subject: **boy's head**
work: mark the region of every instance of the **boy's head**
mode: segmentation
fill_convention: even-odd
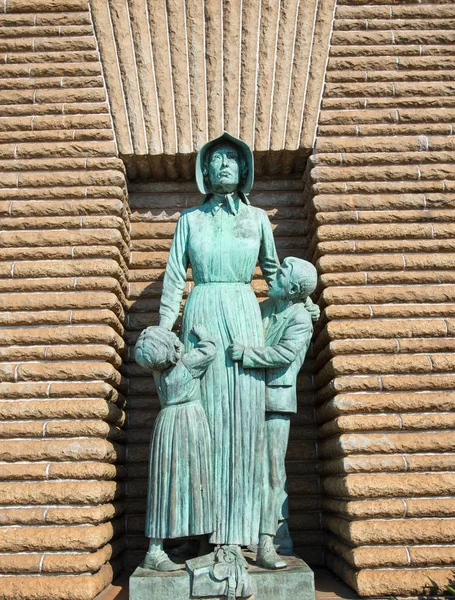
[[[277,271],[275,278],[270,287],[268,294],[270,298],[284,300],[304,300],[315,290],[317,283],[317,273],[316,269],[312,264],[305,260],[293,257],[286,257]]]
[[[166,369],[170,366],[177,363],[181,355],[183,346],[176,334],[162,327],[155,326],[151,326],[142,331],[136,344],[134,352],[136,361],[141,366],[157,371],[162,371]]]

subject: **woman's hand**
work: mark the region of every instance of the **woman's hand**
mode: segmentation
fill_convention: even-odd
[[[243,358],[244,349],[245,347],[241,344],[235,342],[227,348],[228,352],[230,356],[233,361],[241,361]]]

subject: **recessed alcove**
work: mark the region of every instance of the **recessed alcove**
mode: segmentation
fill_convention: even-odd
[[[125,505],[127,514],[126,533],[129,551],[127,561],[130,570],[136,567],[142,559],[148,543],[143,532],[146,503],[148,448],[152,426],[159,409],[158,400],[154,391],[153,381],[132,359],[132,348],[140,331],[149,325],[157,324],[162,279],[177,219],[183,209],[197,205],[201,198],[194,181],[138,182],[129,183],[129,203],[131,211],[131,249],[129,279],[129,310],[127,315],[125,336],[129,350],[123,369],[128,379],[127,420],[127,477]],[[299,413],[292,419],[291,436],[287,458],[290,501],[290,526],[297,553],[312,565],[322,564],[322,552],[319,485],[311,358],[308,358],[298,379],[299,401]],[[257,179],[249,196],[251,203],[267,211],[272,224],[278,253],[281,260],[286,256],[305,257],[308,241],[306,231],[306,215],[301,174],[284,179],[267,177]],[[267,289],[258,267],[252,285],[260,300],[265,298]],[[191,291],[191,271],[183,299]]]

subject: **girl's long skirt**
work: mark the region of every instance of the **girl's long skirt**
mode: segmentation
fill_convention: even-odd
[[[187,403],[168,406],[161,410],[155,423],[150,447],[148,501],[146,519],[146,533],[148,537],[161,539],[200,535],[213,532],[212,505],[211,449],[210,436],[206,415],[198,400]]]

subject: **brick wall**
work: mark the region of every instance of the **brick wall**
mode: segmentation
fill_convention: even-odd
[[[454,7],[450,1],[427,4],[389,0],[338,0],[315,151],[306,174],[306,190],[257,187],[251,200],[269,210],[281,254],[304,253],[319,265],[321,301],[325,311],[314,343],[326,551],[328,564],[362,595],[412,595],[444,589],[455,562],[454,440],[455,254],[453,209],[455,196]],[[130,219],[123,163],[118,158],[103,78],[117,73],[117,58],[101,67],[88,0],[5,0],[0,15],[0,460],[0,599],[91,600],[122,566],[126,538],[130,545],[129,566],[137,565],[145,547],[142,534],[148,435],[158,406],[148,406],[149,382],[131,361],[131,347],[139,330],[155,319],[159,298],[159,283],[176,219],[182,206],[198,202],[192,187],[136,187],[132,195],[132,269],[128,276]],[[309,361],[300,382],[302,410],[294,423],[289,466],[294,537],[299,550],[312,562],[321,561],[315,434]],[[104,28],[105,4],[94,2],[100,46],[112,50],[112,31]],[[123,120],[120,96],[110,95],[122,140],[135,138]],[[325,60],[313,52],[309,79],[320,82]],[[333,3],[321,1],[324,28],[314,35],[324,38]],[[127,470],[123,407],[129,395]],[[128,508],[127,539],[123,527],[124,505]],[[259,296],[266,290],[256,281]]]
[[[143,532],[147,485],[147,466],[151,429],[159,408],[152,378],[133,361],[133,348],[140,331],[151,324],[157,324],[162,279],[177,219],[184,208],[198,205],[201,196],[194,183],[137,183],[130,185],[129,198],[131,209],[131,269],[129,273],[129,309],[127,317],[125,339],[128,346],[128,358],[124,372],[128,379],[129,388],[127,418],[128,453],[126,506],[127,516],[128,568],[133,570],[142,560],[148,544]],[[316,429],[312,380],[313,364],[308,359],[299,380],[299,414],[293,417],[288,455],[288,467],[291,517],[290,524],[296,549],[312,565],[323,564],[320,518],[320,495],[317,465]],[[277,180],[256,181],[250,197],[251,203],[267,211],[272,222],[277,248],[281,259],[288,255],[303,256],[307,247],[306,228],[306,217],[301,179],[283,181]],[[259,299],[265,299],[266,287],[258,268],[253,284]],[[190,280],[187,285],[187,292],[192,288]]]
[[[124,345],[122,340],[128,254],[128,214],[123,163],[117,158],[106,95],[87,0],[5,0],[0,18],[0,311],[0,524],[0,597],[13,599],[91,599],[108,584],[123,552],[121,507],[122,485],[115,480],[123,477],[122,393],[123,381],[118,370]]]
[[[454,390],[455,309],[454,238],[455,161],[453,127],[455,101],[453,32],[455,8],[449,1],[428,4],[382,0],[375,5],[361,0],[338,0],[311,176],[313,240],[309,255],[318,262],[325,322],[316,342],[318,395],[322,461],[324,526],[327,531],[328,565],[362,595],[417,595],[441,590],[453,576],[455,518]]]

